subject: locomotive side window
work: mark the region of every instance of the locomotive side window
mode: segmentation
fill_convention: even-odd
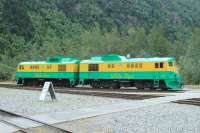
[[[164,68],[164,63],[162,62],[160,63],[155,63],[155,68]]]
[[[131,64],[131,68],[134,68],[134,64]]]
[[[47,65],[47,69],[51,69],[52,68],[51,65]]]
[[[114,64],[108,64],[108,68],[114,68]]]
[[[39,66],[35,66],[35,69],[39,69]]]
[[[138,63],[136,63],[135,66],[135,68],[138,68]]]
[[[169,67],[173,67],[173,62],[168,62]]]
[[[99,71],[99,65],[97,64],[89,64],[88,67],[88,71]]]
[[[66,65],[58,65],[58,71],[61,72],[65,72],[66,70]]]
[[[142,68],[142,63],[139,63],[139,68]]]
[[[160,68],[163,68],[164,67],[164,63],[162,61],[160,64]]]
[[[19,68],[20,70],[24,70],[24,66],[22,65],[20,65]]]
[[[155,68],[159,68],[159,63],[155,63]]]
[[[32,65],[34,66],[30,66],[30,69],[39,69],[39,66],[37,65]]]
[[[114,68],[114,64],[112,64],[112,68]]]

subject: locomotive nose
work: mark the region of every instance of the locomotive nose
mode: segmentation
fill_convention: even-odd
[[[178,87],[182,89],[184,87],[184,83],[179,75],[176,74],[176,79],[177,85],[180,86]]]

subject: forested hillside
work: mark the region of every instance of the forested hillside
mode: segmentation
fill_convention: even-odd
[[[94,55],[107,54],[119,54],[124,55],[129,54],[133,57],[173,56],[177,58],[181,73],[184,78],[185,82],[199,84],[200,82],[200,22],[200,0],[0,0],[0,80],[14,79],[15,67],[19,62],[29,60],[41,60],[47,57],[60,55],[81,58],[87,58]]]

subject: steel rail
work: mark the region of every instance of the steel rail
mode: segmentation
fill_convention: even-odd
[[[71,132],[61,128],[47,123],[42,121],[36,120],[27,116],[26,116],[16,113],[2,109],[0,109],[0,112],[7,114],[14,117],[22,118],[32,121],[36,123],[42,124],[44,126],[50,127],[50,128],[58,130],[64,133],[73,133]],[[4,119],[5,120],[0,120],[2,122],[6,124],[8,124],[16,127],[20,129],[18,130],[22,130],[23,132],[27,132],[26,130],[28,129],[21,127],[16,124],[14,124]]]

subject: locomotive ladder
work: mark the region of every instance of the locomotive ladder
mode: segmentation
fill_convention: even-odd
[[[154,79],[154,87],[157,88],[159,87],[159,80],[158,79]]]

